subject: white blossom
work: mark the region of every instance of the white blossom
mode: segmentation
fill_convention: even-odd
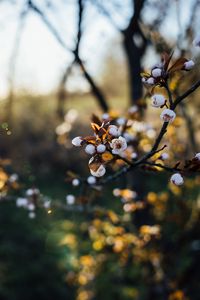
[[[128,111],[131,115],[132,114],[136,113],[138,110],[138,106],[136,105],[134,105],[132,106],[128,109]]]
[[[200,47],[200,36],[196,37],[193,41],[193,45],[196,47]]]
[[[190,60],[184,63],[184,69],[187,70],[191,70],[194,66],[195,64],[193,60]]]
[[[156,68],[151,71],[153,72],[151,72],[153,77],[156,78],[161,76],[162,74],[162,70],[160,68]]]
[[[49,209],[51,205],[51,201],[49,200],[45,200],[45,202],[43,204],[44,208],[48,209],[48,207]]]
[[[91,185],[96,183],[96,178],[93,176],[89,176],[87,179],[88,184],[92,184]]]
[[[94,154],[96,150],[94,145],[90,144],[88,144],[85,148],[85,152],[90,155],[93,155]]]
[[[163,120],[165,122],[171,122],[169,123],[173,122],[176,116],[175,112],[172,110],[168,109],[164,109],[161,114],[160,116],[161,120]]]
[[[104,166],[102,165],[100,165],[98,169],[95,171],[94,172],[91,168],[90,170],[91,174],[96,177],[101,177],[105,174],[106,170]]]
[[[174,184],[178,186],[183,184],[184,182],[183,177],[178,173],[176,173],[171,176],[170,181]]]
[[[70,194],[66,196],[66,201],[68,205],[73,205],[75,202],[75,196],[71,194]]]
[[[152,106],[155,107],[160,107],[164,105],[166,101],[165,97],[163,95],[159,94],[156,94],[151,97],[152,101]]]
[[[167,160],[169,158],[169,154],[165,152],[161,154],[161,159],[163,160]]]
[[[75,186],[79,186],[80,182],[80,180],[76,178],[72,180],[72,185]]]
[[[108,133],[113,136],[116,137],[120,136],[119,135],[119,128],[118,127],[114,125],[110,125],[108,129]]]
[[[136,159],[138,156],[136,152],[133,152],[131,155],[131,159]]]
[[[127,143],[134,140],[136,138],[134,136],[126,132],[123,134],[124,139],[125,138],[127,142]]]
[[[26,195],[29,196],[33,196],[34,192],[33,189],[29,189],[26,191]]]
[[[109,119],[109,117],[110,117],[108,113],[104,113],[102,116],[102,119],[105,120]]]
[[[125,138],[121,136],[119,138],[113,139],[111,143],[110,144],[110,145],[112,149],[112,153],[115,154],[119,155],[120,154],[127,148],[127,143]]]
[[[17,181],[19,176],[17,175],[19,174],[12,174],[11,176],[10,174],[9,181],[9,182],[13,183]]]
[[[113,190],[113,195],[116,197],[120,196],[120,189],[116,188]]]
[[[103,144],[99,144],[97,147],[97,152],[100,153],[101,153],[105,152],[106,148],[107,147]]]
[[[155,79],[153,77],[149,77],[146,81],[146,84],[150,85],[154,85],[155,83]]]
[[[200,152],[198,153],[196,153],[195,158],[198,158],[196,159],[200,160]]]
[[[22,198],[21,197],[17,198],[16,202],[16,206],[19,207],[26,207],[28,203],[28,200],[26,198]]]
[[[31,213],[30,211],[28,215],[30,219],[34,219],[36,216],[35,212],[31,211]]]
[[[75,146],[80,147],[82,143],[83,140],[82,139],[79,135],[78,137],[73,138],[72,140],[72,144]]]
[[[29,203],[27,206],[27,209],[30,211],[34,211],[35,209],[35,205],[33,203]]]
[[[39,195],[40,192],[39,189],[35,188],[30,188],[32,189],[28,189],[26,192],[26,195],[29,197],[31,197],[35,195]]]
[[[123,126],[125,124],[126,120],[127,119],[120,117],[122,118],[118,118],[117,120],[117,124]]]

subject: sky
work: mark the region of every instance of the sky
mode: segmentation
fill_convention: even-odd
[[[21,36],[15,68],[14,77],[14,85],[16,89],[28,91],[35,93],[48,93],[54,91],[58,85],[62,74],[66,67],[71,62],[73,57],[70,52],[65,51],[57,42],[46,26],[35,13],[30,12],[24,23],[24,28]],[[105,17],[98,13],[92,4],[88,3],[84,17],[83,28],[84,33],[81,45],[81,57],[86,63],[87,68],[93,75],[97,74],[100,67],[108,45],[120,35],[106,16]],[[10,83],[10,63],[16,39],[16,34],[19,23],[19,15],[25,0],[11,1],[1,0],[0,5],[1,14],[0,20],[0,97],[3,98],[8,94]],[[35,2],[45,13],[50,21],[61,35],[68,47],[72,49],[74,45],[76,33],[76,23],[77,19],[76,0],[71,0],[65,1],[61,0],[57,0],[53,6],[49,8],[44,4],[48,1],[35,0]],[[170,22],[166,20],[164,25],[164,29],[169,38],[176,39],[178,30],[176,16],[175,6],[172,5],[170,16]],[[126,24],[131,13],[130,8],[130,0],[124,0],[124,7],[130,9],[124,9],[121,14],[113,14],[113,18],[119,27],[123,28]],[[186,24],[189,16],[190,7],[192,0],[181,2],[185,5],[180,5],[182,25]],[[70,80],[70,90],[87,89],[88,87],[84,80],[81,80],[80,75],[76,74],[76,80]],[[146,11],[146,18],[147,22],[156,17],[153,9],[150,14]],[[156,1],[152,0],[152,5],[156,5]]]

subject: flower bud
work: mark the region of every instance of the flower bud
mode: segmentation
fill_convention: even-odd
[[[162,70],[160,68],[156,68],[151,71],[153,72],[151,72],[153,77],[156,78],[161,76],[162,74]]]
[[[193,45],[196,47],[200,47],[200,36],[196,37],[193,41]]]
[[[134,114],[134,113],[138,112],[138,106],[136,105],[131,106],[128,110],[128,111],[130,114]]]
[[[108,113],[104,113],[102,116],[102,119],[105,120],[109,119],[110,117]]]
[[[146,84],[150,85],[154,85],[155,83],[155,79],[153,77],[149,77],[146,81]]]
[[[197,158],[200,162],[200,153],[196,153],[195,158]]]
[[[119,131],[118,127],[114,125],[110,125],[108,129],[108,133],[111,135],[115,137],[119,136]]]
[[[93,176],[89,176],[87,179],[88,184],[92,185],[96,183],[96,178]]]
[[[100,165],[98,169],[95,171],[94,172],[91,168],[90,170],[91,174],[96,177],[101,177],[105,174],[106,170],[104,166],[102,165]]]
[[[78,186],[80,184],[80,180],[76,178],[72,180],[72,185],[74,186]]]
[[[78,137],[73,138],[72,143],[74,146],[80,147],[82,143],[82,139],[79,135]]]
[[[107,147],[103,144],[99,144],[97,147],[97,152],[100,153],[101,153],[105,152],[106,148]]]
[[[183,184],[184,182],[183,177],[178,173],[176,173],[171,176],[170,181],[174,184],[178,186]]]
[[[169,154],[167,153],[162,153],[160,158],[163,160],[167,160],[169,158]]]
[[[164,105],[166,101],[165,97],[163,95],[159,94],[156,94],[151,97],[152,101],[152,106],[155,107],[160,107]]]
[[[75,202],[75,196],[70,194],[66,196],[66,201],[68,205],[73,205]]]
[[[119,126],[123,126],[124,125],[126,121],[125,118],[121,118],[123,117],[117,119],[117,123]]]
[[[189,71],[190,70],[194,67],[195,64],[193,60],[190,60],[184,63],[184,69]]]
[[[175,112],[172,110],[168,109],[164,109],[161,114],[160,116],[161,120],[163,120],[165,122],[171,122],[169,123],[173,122],[176,116]]]
[[[95,151],[95,146],[91,144],[88,144],[85,148],[85,152],[90,155],[93,155],[94,154],[96,150]]]

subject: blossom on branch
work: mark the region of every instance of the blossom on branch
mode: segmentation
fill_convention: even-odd
[[[159,94],[156,94],[151,97],[152,101],[152,106],[155,107],[163,107],[161,106],[165,105],[166,101],[165,97],[163,95]]]
[[[183,184],[184,182],[183,177],[178,173],[176,173],[171,176],[170,181],[174,184],[178,186]]]
[[[79,147],[81,146],[83,141],[81,137],[79,136],[74,138],[73,137],[72,143],[74,146]]]
[[[176,113],[172,110],[168,109],[164,109],[161,114],[160,116],[161,120],[163,120],[165,122],[169,122],[169,123],[173,122],[176,116]]]
[[[110,145],[112,149],[112,153],[118,155],[120,155],[127,147],[127,143],[125,138],[121,136],[119,138],[115,139],[113,139],[111,143],[110,144]]]

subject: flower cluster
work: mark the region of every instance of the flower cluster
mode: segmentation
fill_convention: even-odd
[[[93,118],[95,122],[92,122],[91,125],[95,135],[84,137],[75,137],[72,141],[72,145],[79,147],[83,146],[87,154],[91,156],[89,162],[89,167],[91,174],[95,177],[99,177],[103,176],[106,172],[106,165],[110,162],[120,157],[127,148],[127,142],[125,138],[121,134],[120,127],[112,124],[109,119],[104,119],[106,120],[101,121],[95,116]],[[96,182],[93,177],[88,177],[88,184],[93,184]]]
[[[24,197],[18,197],[16,200],[16,206],[19,208],[23,208],[28,211],[28,216],[30,219],[34,219],[36,216],[36,209],[39,207],[43,207],[47,212],[49,215],[51,212],[51,202],[48,197],[42,197],[38,188],[28,188],[30,189],[26,190],[25,195]]]
[[[162,56],[161,63],[154,65],[151,69],[150,73],[142,73],[142,81],[145,85],[147,87],[157,85],[161,86],[165,86],[167,81],[172,74],[177,71],[183,70],[187,71],[191,70],[194,66],[195,64],[193,60],[189,60],[183,57],[177,59],[174,63],[170,65],[173,53],[170,55],[166,53],[165,52]]]

